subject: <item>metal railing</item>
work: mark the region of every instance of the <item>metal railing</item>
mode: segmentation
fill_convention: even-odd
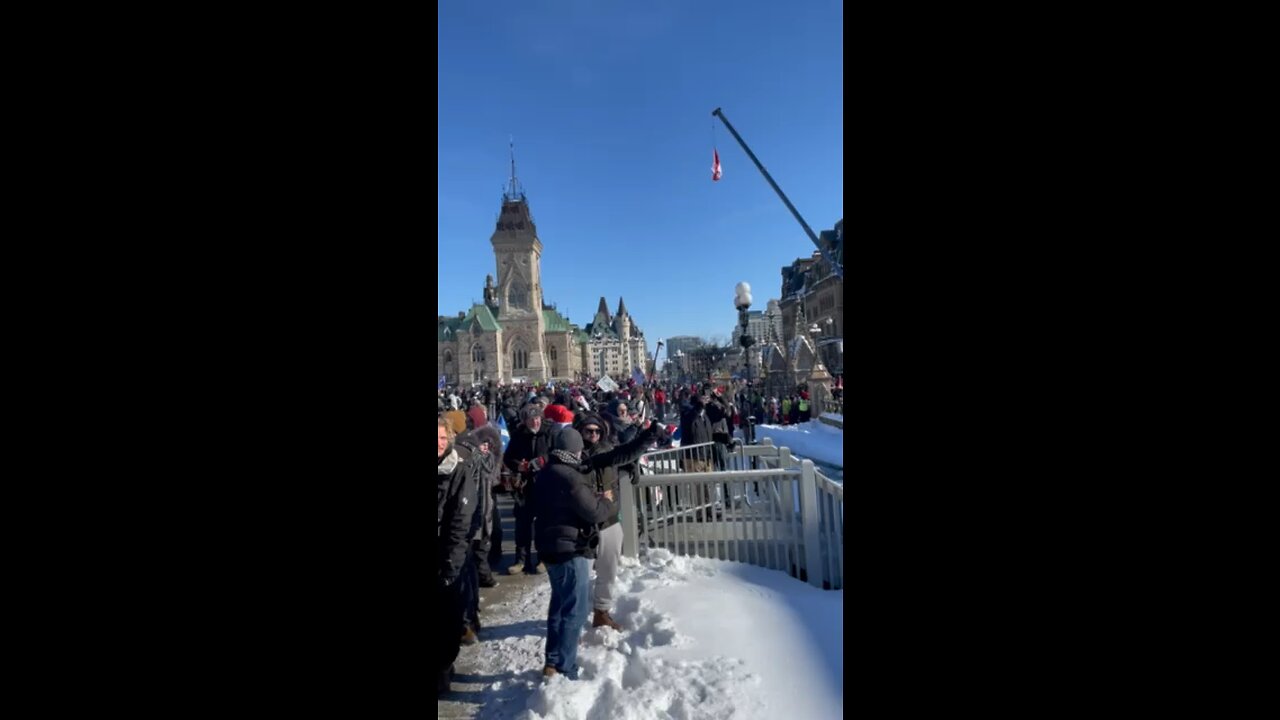
[[[674,553],[737,561],[786,572],[819,588],[840,589],[844,588],[843,562],[844,521],[843,486],[818,473],[810,460],[797,461],[788,448],[768,444],[716,449],[712,442],[644,454],[639,463],[641,473],[622,498],[625,555],[636,556],[641,546],[666,549]]]

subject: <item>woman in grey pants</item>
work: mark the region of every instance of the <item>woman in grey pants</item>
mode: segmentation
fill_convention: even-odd
[[[583,460],[587,471],[593,474],[598,495],[610,489],[614,498],[620,498],[624,489],[620,487],[618,467],[636,462],[646,449],[655,442],[658,434],[658,425],[646,422],[642,430],[628,443],[616,447],[610,436],[611,425],[600,415],[595,413],[579,415],[575,424],[584,442]],[[617,515],[601,523],[595,564],[596,576],[592,592],[593,614],[592,627],[608,626],[621,631],[621,627],[610,615],[612,604],[612,584],[616,577],[622,551],[623,532]]]

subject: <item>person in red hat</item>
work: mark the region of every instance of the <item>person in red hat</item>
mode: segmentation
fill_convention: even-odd
[[[562,427],[573,424],[574,414],[566,406],[558,404],[552,404],[547,406],[544,412],[544,418]]]

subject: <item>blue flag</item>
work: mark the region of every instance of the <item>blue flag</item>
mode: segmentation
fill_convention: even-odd
[[[638,385],[643,385],[644,381],[644,376],[639,367],[635,367],[633,370],[632,380]]]
[[[445,389],[446,385],[446,375],[441,375],[438,382],[438,389]]]
[[[510,440],[510,435],[503,415],[499,413],[496,423],[495,423],[499,431],[501,439],[503,452],[505,453]]]

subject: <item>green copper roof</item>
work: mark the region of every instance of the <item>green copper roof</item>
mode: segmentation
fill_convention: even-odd
[[[570,332],[570,326],[566,319],[553,309],[542,309],[545,332]]]
[[[475,304],[471,309],[463,322],[464,327],[469,328],[473,319],[479,321],[480,326],[483,331],[491,332],[495,332],[501,329],[488,306],[483,304]]]
[[[438,322],[438,341],[451,341],[456,339],[456,334],[462,323],[461,319],[455,317],[453,318],[446,318]]]
[[[475,304],[463,318],[451,317],[438,322],[438,341],[447,340],[451,341],[456,340],[458,332],[469,332],[472,322],[478,322],[481,330],[487,332],[497,332],[501,327],[492,313],[489,307],[483,304]]]

